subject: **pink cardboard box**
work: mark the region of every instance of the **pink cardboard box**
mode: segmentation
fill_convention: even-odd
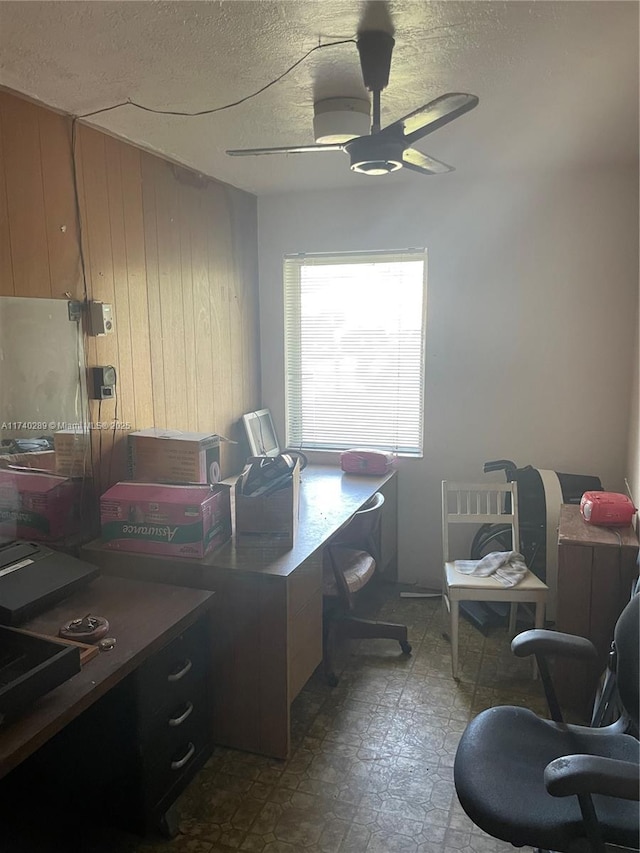
[[[102,495],[100,502],[102,537],[105,547],[117,550],[163,555],[201,558],[228,540],[231,534],[230,492],[227,486],[170,485],[130,482],[119,482]]]
[[[82,485],[80,481],[53,474],[24,470],[0,469],[0,533],[19,539],[54,541],[63,539],[79,530],[81,525],[80,504]]]

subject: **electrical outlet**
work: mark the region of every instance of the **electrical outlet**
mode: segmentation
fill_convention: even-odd
[[[113,313],[113,309],[111,304],[98,301],[93,301],[89,303],[90,321],[91,334],[94,336],[101,336],[114,332]]]
[[[91,399],[102,400],[115,398],[116,374],[116,369],[112,366],[99,366],[90,368],[91,376],[91,383],[90,387],[91,393]]]

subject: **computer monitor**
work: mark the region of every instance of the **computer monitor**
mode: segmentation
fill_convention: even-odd
[[[268,408],[244,414],[242,418],[252,456],[263,456],[274,457],[280,455],[280,449],[270,411]]]

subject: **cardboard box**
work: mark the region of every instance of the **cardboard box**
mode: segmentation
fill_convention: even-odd
[[[82,482],[53,474],[22,470],[0,469],[0,534],[22,539],[56,541],[78,532],[81,526],[80,502],[82,495]]]
[[[19,467],[24,468],[35,469],[52,473],[56,473],[56,459],[54,450],[48,450],[46,451],[39,451],[0,455],[0,468]]]
[[[299,492],[300,470],[299,461],[296,462],[290,483],[285,487],[264,495],[240,495],[240,481],[237,481],[235,489],[235,532],[237,544],[241,546],[272,547],[293,548],[298,527],[299,505]]]
[[[132,480],[149,483],[164,483],[187,484],[193,483],[216,484],[220,479],[220,437],[214,434],[183,432],[176,430],[165,430],[157,428],[151,428],[130,433],[128,437],[129,459],[129,474]]]
[[[204,485],[187,486],[128,482],[119,482],[102,495],[100,502],[102,537],[105,547],[116,550],[175,556],[201,558],[228,540],[231,535],[230,493],[228,487],[221,485],[213,487]]]
[[[55,432],[53,436],[55,456],[56,473],[66,477],[83,476],[90,471],[90,434],[88,430],[65,429]]]

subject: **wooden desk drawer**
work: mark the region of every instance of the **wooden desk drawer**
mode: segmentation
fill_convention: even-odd
[[[210,741],[210,709],[205,701],[198,702],[188,702],[182,706],[180,715],[171,718],[183,721],[177,725],[171,725],[170,719],[163,716],[157,718],[161,724],[154,726],[154,731],[139,741],[139,750],[145,773],[152,771],[163,771],[171,769],[171,763],[183,757],[187,751],[189,742],[199,745]],[[174,771],[181,768],[172,768]]]
[[[176,743],[172,752],[163,754],[161,759],[145,764],[142,773],[144,790],[147,809],[153,809],[177,788],[182,789],[188,782],[203,762],[202,758],[211,754],[212,749],[211,740],[203,730],[196,730],[195,732],[185,733],[185,738]]]
[[[182,703],[190,700],[195,701],[202,692],[209,676],[211,651],[206,623],[201,621],[190,628],[160,651],[153,659],[139,668],[137,675],[138,701],[138,718],[142,730],[157,716],[168,717]]]

